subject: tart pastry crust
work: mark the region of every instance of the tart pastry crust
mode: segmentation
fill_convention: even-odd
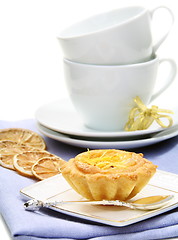
[[[157,166],[148,160],[143,157],[143,154],[137,154],[137,153],[120,150],[112,149],[103,149],[101,150],[90,150],[82,153],[71,159],[67,162],[63,161],[61,165],[61,171],[64,177],[72,187],[74,190],[87,199],[92,200],[127,200],[135,196],[149,181],[156,171]]]

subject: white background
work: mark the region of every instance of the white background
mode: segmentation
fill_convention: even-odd
[[[114,9],[131,5],[140,5],[150,9],[163,5],[171,8],[175,16],[175,22],[170,34],[165,42],[160,48],[158,52],[159,56],[173,58],[177,61],[178,56],[177,52],[178,34],[178,9],[175,0],[151,0],[147,1],[142,0],[138,1],[128,0],[121,1],[117,0],[0,0],[0,93],[0,120],[15,120],[27,118],[33,118],[37,108],[43,104],[60,98],[67,97],[67,93],[65,83],[63,76],[63,66],[62,64],[63,54],[56,37],[59,32],[71,24],[97,13],[103,12]],[[161,17],[155,17],[158,23],[154,25],[153,31],[155,40],[160,33],[165,30],[168,25]],[[11,239],[8,235],[0,218],[1,236],[3,240],[7,240]],[[178,85],[174,84],[170,91],[175,90]],[[175,101],[177,95],[172,95]]]
[[[28,0],[1,0],[0,7],[0,99],[0,119],[10,120],[33,117],[35,112],[38,107],[45,103],[67,96],[67,93],[63,76],[62,51],[56,37],[59,32],[71,24],[81,20],[94,14],[130,5],[142,5],[149,9],[162,5],[168,6],[174,12],[175,18],[175,23],[167,39],[158,51],[159,56],[177,58],[178,29],[177,25],[178,17],[178,9],[174,0],[157,0],[141,1],[126,0],[122,1],[116,0]],[[158,22],[155,32],[159,35],[166,30],[167,25],[161,17],[157,19],[155,14],[155,22]]]

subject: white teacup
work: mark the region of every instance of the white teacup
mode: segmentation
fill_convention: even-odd
[[[92,65],[77,63],[64,59],[64,72],[69,94],[74,106],[81,117],[85,125],[90,128],[103,131],[114,131],[123,130],[128,118],[129,112],[134,105],[133,100],[138,95],[143,102],[143,103],[147,104],[160,95],[171,84],[175,77],[177,68],[176,63],[170,59],[164,59],[160,60],[156,57],[148,62],[129,65],[106,65],[108,66],[100,65]],[[167,79],[160,83],[160,88],[155,94],[154,88],[157,78],[157,72],[160,64],[165,62],[169,63],[170,67],[169,69],[170,73]]]
[[[72,26],[61,32],[58,38],[64,54],[64,58],[73,61],[83,63],[105,65],[103,64],[117,65],[130,64],[148,61],[151,59],[155,52],[166,38],[169,32],[169,30],[164,34],[156,44],[153,44],[151,30],[151,21],[152,17],[157,10],[164,8],[169,12],[173,23],[174,18],[170,9],[166,7],[159,7],[151,11],[139,6],[131,6],[133,7],[128,7],[111,11],[106,13],[100,14],[87,19]]]

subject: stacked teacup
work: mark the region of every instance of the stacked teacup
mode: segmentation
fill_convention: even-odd
[[[85,125],[90,128],[103,131],[119,131],[123,130],[128,118],[129,113],[134,105],[133,99],[137,96],[147,105],[154,99],[160,95],[172,82],[176,73],[176,65],[174,61],[170,59],[164,59],[160,60],[156,55],[156,51],[168,35],[168,31],[155,45],[152,40],[151,23],[153,14],[161,8],[165,8],[169,13],[173,21],[173,13],[166,7],[159,7],[151,11],[141,7],[133,6],[112,11],[94,16],[72,26],[63,31],[58,37],[64,53],[64,70],[65,78],[70,97],[78,113],[81,117]],[[170,65],[170,73],[168,78],[160,88],[158,92],[153,93],[155,84],[157,79],[157,73],[159,65],[167,61]]]

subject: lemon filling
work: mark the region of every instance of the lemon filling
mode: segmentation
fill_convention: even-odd
[[[122,153],[117,153],[113,155],[106,151],[105,153],[100,156],[94,155],[96,156],[91,155],[89,151],[86,158],[84,158],[80,159],[80,161],[89,165],[98,167],[99,168],[105,170],[114,168],[115,169],[126,168],[126,167],[135,165],[136,163],[134,159],[131,159],[132,155],[131,153],[124,154]]]

